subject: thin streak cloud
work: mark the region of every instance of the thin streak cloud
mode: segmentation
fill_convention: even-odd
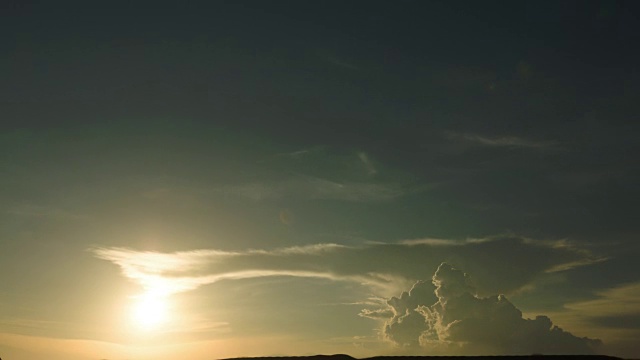
[[[284,198],[303,198],[315,200],[337,200],[353,202],[376,202],[393,200],[405,194],[404,190],[399,186],[395,185],[369,182],[340,182],[312,176],[300,176],[290,180],[278,182],[260,182],[218,187],[212,192],[227,195],[233,195],[258,201],[265,200],[272,200]]]
[[[362,163],[368,175],[371,176],[376,175],[378,171],[377,170],[367,154],[364,152],[358,152],[358,157]]]
[[[451,140],[460,141],[478,146],[493,147],[521,148],[530,149],[535,149],[540,150],[558,148],[558,143],[554,141],[539,141],[531,140],[516,136],[499,136],[493,137],[470,133],[445,132],[445,137]]]
[[[406,287],[437,267],[443,259],[450,259],[477,273],[478,288],[487,292],[514,292],[531,284],[538,277],[550,272],[564,271],[580,266],[585,266],[605,260],[584,250],[543,241],[538,243],[532,240],[515,237],[494,237],[459,241],[436,239],[417,240],[349,246],[327,243],[267,250],[256,249],[239,252],[205,249],[167,253],[140,251],[124,248],[96,248],[91,250],[97,258],[109,261],[119,266],[125,277],[139,284],[148,291],[152,291],[167,295],[193,290],[219,281],[278,276],[304,277],[353,282],[369,287],[380,296],[385,296]],[[507,274],[499,270],[506,266],[521,269]]]
[[[79,214],[55,207],[31,204],[22,204],[10,208],[4,211],[10,214],[17,216],[36,218],[47,218],[57,220],[76,220],[87,219],[86,215]]]

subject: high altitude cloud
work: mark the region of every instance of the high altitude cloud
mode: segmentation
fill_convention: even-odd
[[[557,311],[551,315],[556,321],[560,321],[564,324],[570,324],[577,328],[588,328],[591,333],[605,340],[605,352],[609,352],[621,354],[619,349],[629,349],[629,354],[633,353],[632,349],[636,348],[640,334],[640,314],[638,310],[640,306],[640,282],[633,282],[616,286],[597,292],[597,297],[565,304],[561,311]]]
[[[298,176],[291,179],[278,182],[262,182],[225,186],[215,189],[216,193],[234,195],[255,200],[268,200],[291,197],[297,198],[336,200],[355,202],[368,202],[389,201],[404,195],[405,191],[400,187],[395,185],[369,182],[339,182],[312,176]],[[374,171],[371,164],[371,168],[370,172]]]
[[[264,161],[271,174],[267,179],[261,181],[241,182],[230,185],[222,185],[212,188],[211,193],[237,196],[259,201],[286,198],[336,200],[354,202],[370,202],[391,201],[417,189],[402,186],[400,179],[390,180],[394,175],[387,176],[387,181],[375,181],[374,178],[380,171],[376,162],[366,151],[344,152],[324,146],[319,146],[287,153],[279,153]],[[423,186],[417,190],[424,190]]]
[[[461,141],[479,146],[494,147],[526,148],[531,149],[536,149],[540,150],[545,149],[555,148],[558,144],[552,141],[537,141],[515,136],[499,136],[493,137],[476,134],[468,133],[446,132],[445,135],[448,139],[453,140]]]
[[[59,208],[48,206],[29,204],[20,204],[20,205],[9,208],[5,210],[7,213],[22,217],[39,218],[47,218],[57,220],[79,220],[87,217],[84,215],[78,214]]]
[[[400,298],[392,297],[386,302],[394,315],[385,322],[383,333],[389,340],[404,347],[423,348],[431,353],[486,354],[528,354],[535,353],[558,354],[591,354],[600,344],[599,340],[577,337],[553,325],[547,316],[538,316],[534,319],[524,319],[522,313],[504,295],[481,297],[475,295],[475,290],[468,275],[443,262],[432,277],[432,284],[422,281],[417,282],[409,292],[403,292]],[[368,310],[361,313],[362,316],[368,317],[381,311]]]
[[[558,272],[604,260],[586,251],[559,241],[542,242],[514,236],[503,236],[461,241],[424,239],[390,243],[372,243],[359,246],[349,246],[333,244],[321,244],[266,250],[226,251],[206,249],[166,253],[142,251],[124,248],[97,248],[92,250],[96,257],[110,261],[119,266],[125,276],[149,290],[153,289],[168,294],[194,290],[201,286],[225,279],[239,279],[278,276],[309,277],[354,282],[368,286],[379,296],[390,296],[405,288],[428,273],[432,273],[443,260],[461,264],[465,270],[477,274],[475,283],[479,294],[510,293],[528,286],[546,272]]]

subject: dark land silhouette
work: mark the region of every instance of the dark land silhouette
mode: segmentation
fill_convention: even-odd
[[[379,356],[359,359],[345,354],[337,354],[335,355],[290,356],[256,357],[245,357],[221,359],[219,360],[256,360],[260,359],[269,360],[277,360],[281,359],[286,360],[355,360],[429,360],[489,360],[495,359],[500,360],[592,360],[622,360],[621,358],[603,355],[543,355],[539,354],[527,355],[500,355],[478,356]]]

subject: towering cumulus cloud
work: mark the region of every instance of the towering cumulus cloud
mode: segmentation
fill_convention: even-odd
[[[538,316],[534,319],[524,319],[520,311],[503,295],[484,297],[477,297],[468,275],[443,262],[432,278],[432,284],[422,281],[417,282],[409,292],[403,292],[400,298],[393,297],[386,302],[393,312],[392,317],[386,321],[383,331],[385,336],[393,342],[404,347],[420,347],[433,353],[443,352],[465,354],[529,354],[533,353],[556,354],[592,354],[601,342],[590,338],[579,338],[554,325],[547,316]],[[362,317],[383,313],[369,310],[362,312]]]

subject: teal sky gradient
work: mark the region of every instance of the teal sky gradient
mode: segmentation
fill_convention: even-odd
[[[637,355],[640,332],[640,274],[637,270],[638,126],[638,5],[625,1],[540,3],[528,2],[288,2],[223,1],[214,3],[50,4],[11,2],[0,10],[0,121],[0,355],[5,359],[158,359],[346,353],[356,356],[417,354],[428,355],[593,352],[626,357]],[[136,329],[130,309],[144,293],[166,300],[168,321],[155,329]]]

